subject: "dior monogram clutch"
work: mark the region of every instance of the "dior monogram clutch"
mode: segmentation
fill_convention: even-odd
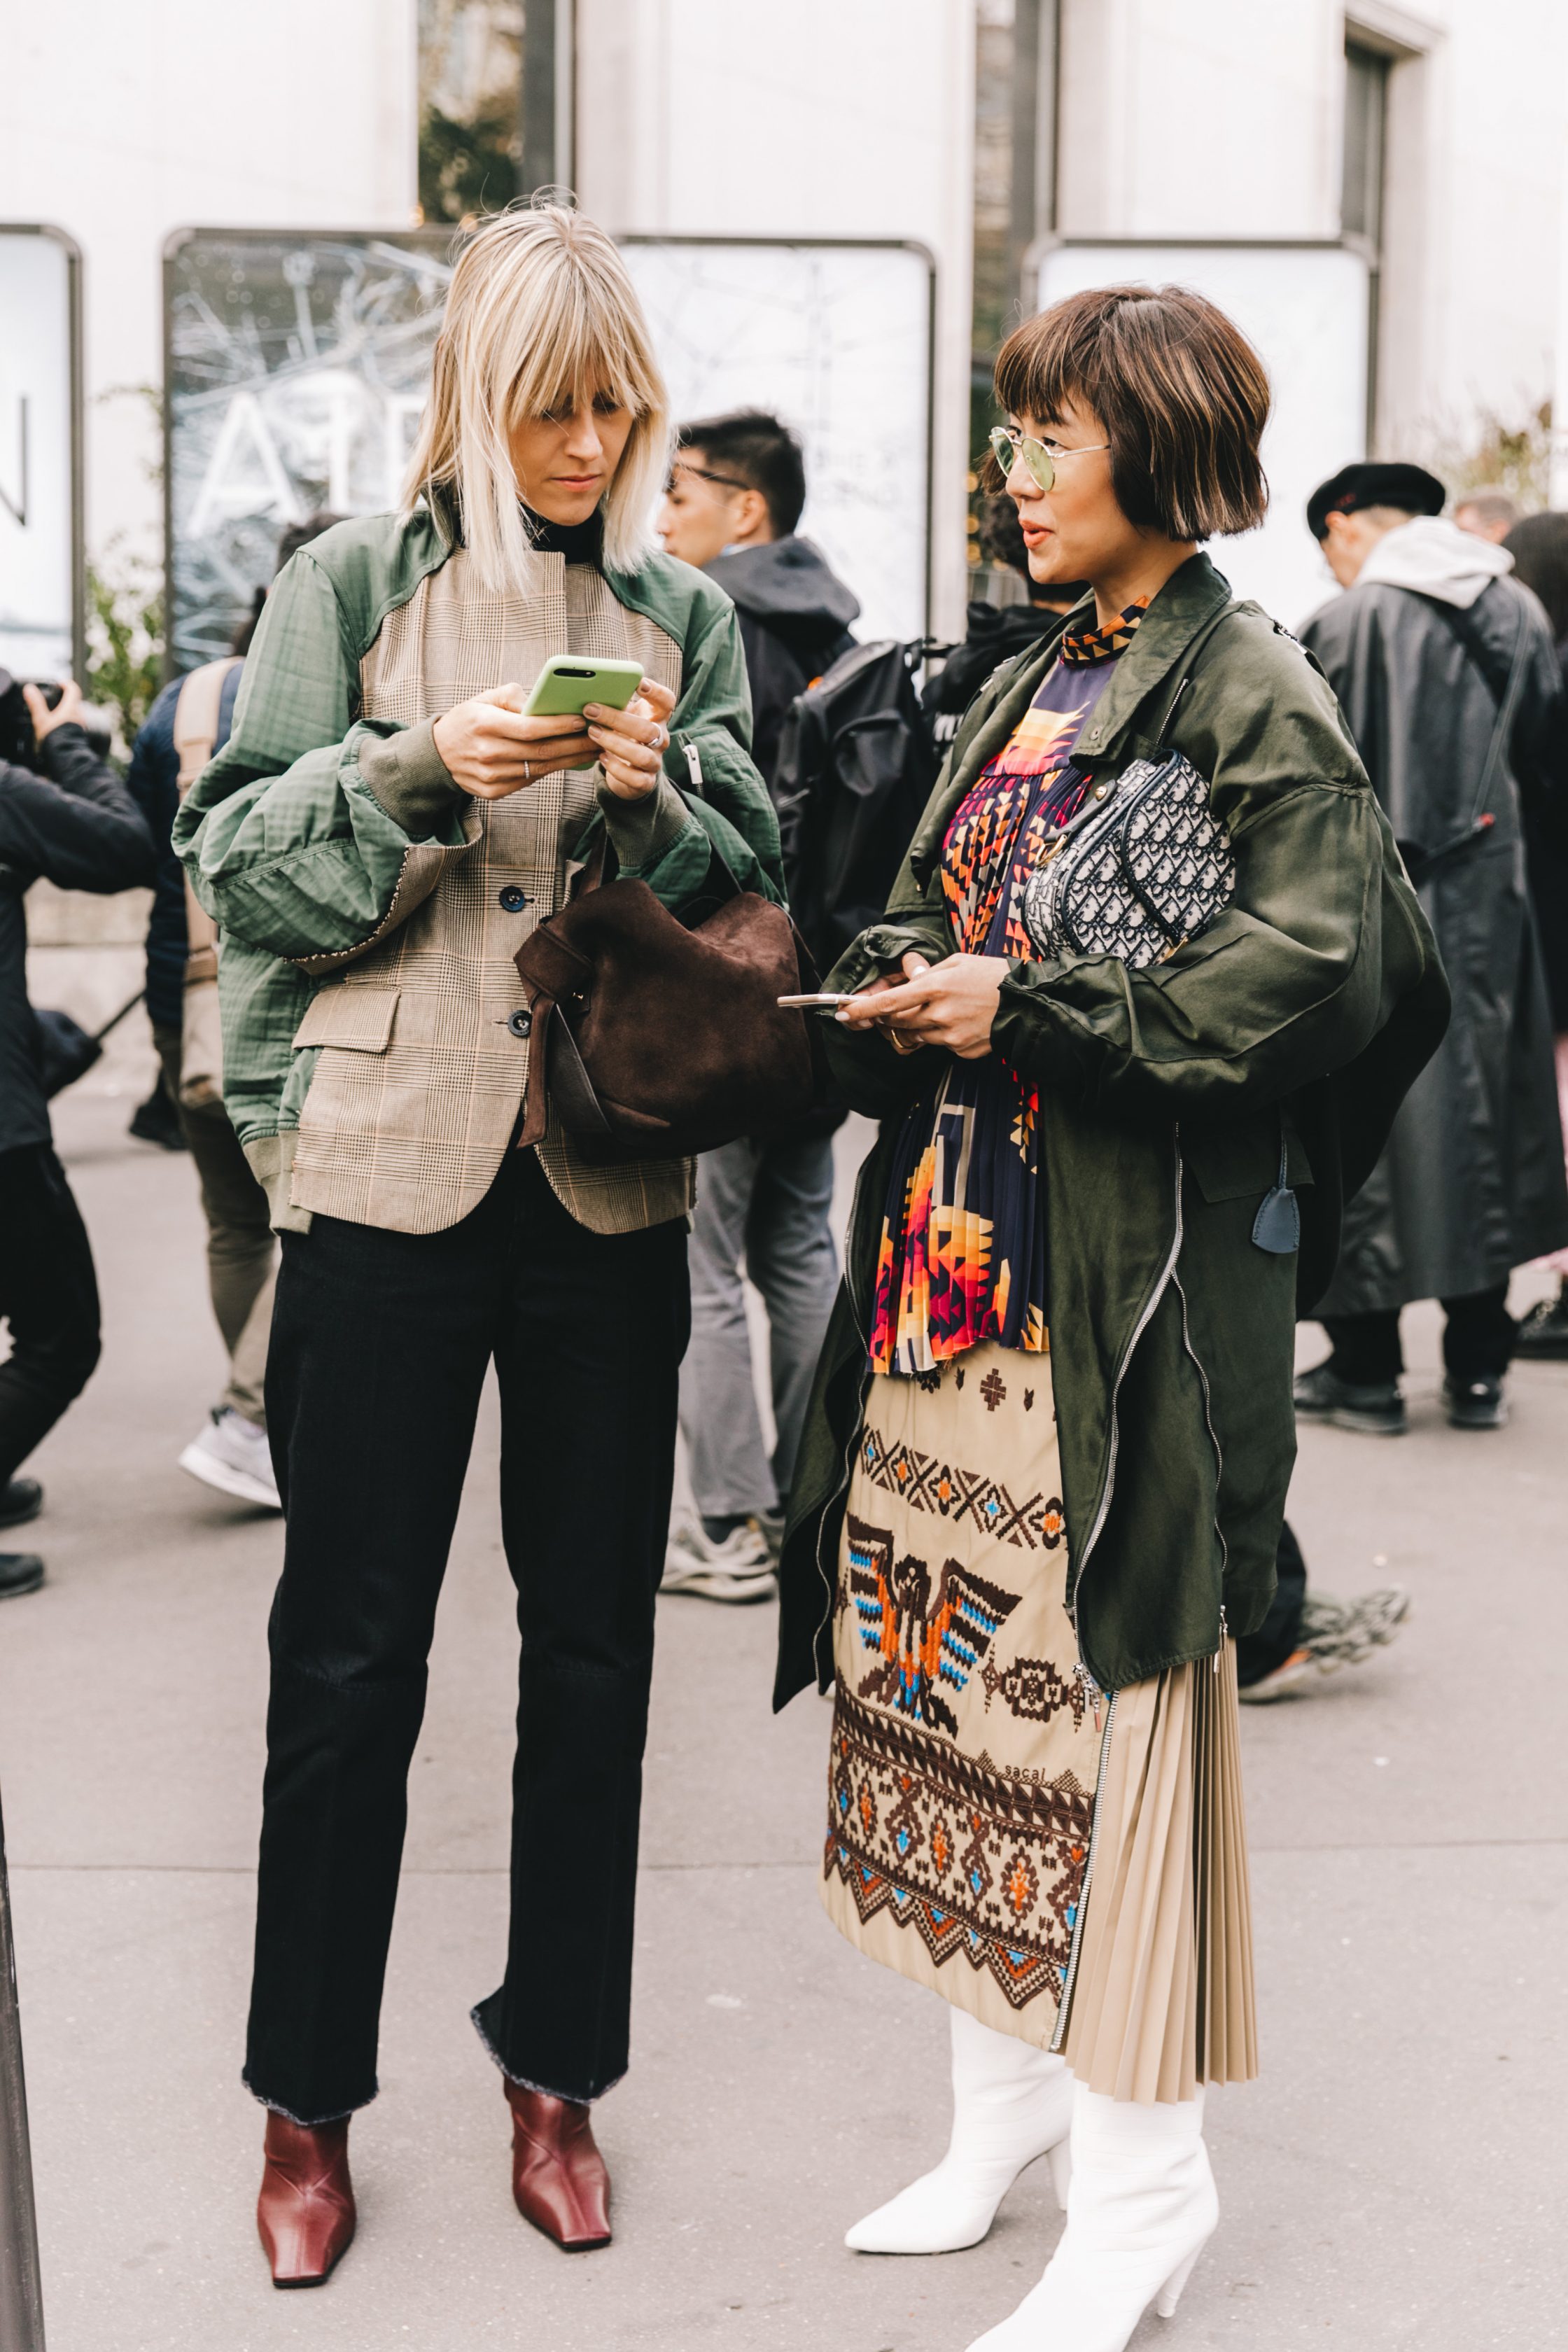
[[[1210,813],[1208,784],[1183,754],[1130,762],[1105,801],[1091,799],[1070,823],[1026,885],[1023,906],[1024,926],[1040,956],[1112,954],[1136,970],[1161,961],[1205,931],[1228,906],[1235,888],[1235,858],[1227,833]]]

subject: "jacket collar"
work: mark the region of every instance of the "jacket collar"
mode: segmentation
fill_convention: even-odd
[[[1154,597],[1075,746],[1075,755],[1089,764],[1112,757],[1121,739],[1139,711],[1179,662],[1196,635],[1231,599],[1230,584],[1203,552],[1197,552],[1178,569]]]

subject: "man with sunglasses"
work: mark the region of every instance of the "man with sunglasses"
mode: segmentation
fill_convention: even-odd
[[[691,1244],[692,1336],[681,1376],[680,1412],[696,1510],[672,1534],[662,1589],[721,1601],[762,1601],[773,1591],[773,1553],[815,1364],[837,1286],[837,1258],[830,1229],[835,1116],[817,1116],[809,1125],[760,1143],[744,1139],[702,1157]],[[746,409],[682,427],[658,526],[668,553],[705,570],[735,601],[754,709],[752,758],[772,790],[784,717],[795,698],[849,648],[859,604],[809,541],[795,535],[806,492],[801,443],[776,416]],[[775,1447],[769,1457],[755,1406],[742,1259],[768,1307]]]

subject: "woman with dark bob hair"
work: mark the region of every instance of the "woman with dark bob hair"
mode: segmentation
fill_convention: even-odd
[[[1180,288],[1086,291],[1018,328],[999,356],[994,461],[1017,507],[1036,582],[1088,580],[1091,591],[1041,643],[995,671],[969,707],[882,921],[854,942],[828,985],[855,994],[829,1030],[829,1056],[850,1103],[883,1122],[860,1186],[845,1281],[820,1367],[784,1548],[779,1705],[810,1679],[837,1684],[823,1892],[832,1919],[859,1949],[951,2002],[953,2127],[943,2161],[847,2233],[865,2252],[941,2252],[979,2242],[1017,2172],[1049,2153],[1068,2224],[1040,2284],[973,2352],[1120,2352],[1151,2301],[1170,2313],[1218,2213],[1201,2126],[1205,2084],[1251,2079],[1258,2063],[1233,1643],[1266,1613],[1293,1452],[1292,1325],[1332,1271],[1342,1202],[1370,1170],[1401,1096],[1443,1032],[1447,995],[1428,930],[1329,689],[1293,639],[1254,604],[1239,604],[1196,543],[1260,521],[1268,385],[1258,356],[1222,312]]]

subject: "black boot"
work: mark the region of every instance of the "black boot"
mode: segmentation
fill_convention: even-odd
[[[0,1553],[0,1600],[18,1596],[37,1591],[44,1580],[46,1566],[38,1555]]]
[[[41,1484],[34,1478],[14,1477],[0,1491],[0,1528],[8,1528],[23,1524],[37,1517],[42,1507],[44,1497]]]

